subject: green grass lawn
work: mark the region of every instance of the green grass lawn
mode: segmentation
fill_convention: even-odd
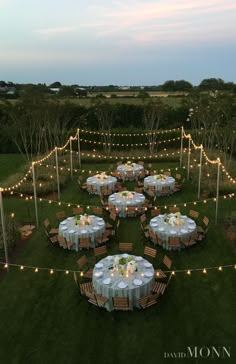
[[[1,335],[0,354],[1,362],[19,364],[27,363],[37,364],[118,363],[131,362],[136,364],[177,363],[208,363],[202,359],[164,359],[164,352],[185,352],[188,346],[231,346],[231,359],[219,360],[226,363],[235,362],[236,351],[234,346],[236,330],[235,310],[236,290],[236,271],[232,268],[225,269],[221,272],[217,270],[209,270],[207,274],[197,271],[188,276],[186,272],[178,273],[173,277],[166,293],[156,305],[144,311],[136,309],[132,312],[108,312],[89,305],[80,295],[73,279],[73,273],[66,275],[64,270],[77,270],[77,259],[85,253],[93,265],[95,261],[92,251],[86,252],[65,251],[61,248],[50,245],[44,235],[43,221],[47,216],[55,227],[57,223],[55,215],[56,211],[64,210],[69,217],[73,208],[65,205],[60,206],[56,203],[39,202],[40,227],[34,231],[32,236],[9,261],[19,264],[48,268],[37,273],[29,269],[21,270],[17,267],[11,267],[8,273],[3,273],[0,279],[0,309]],[[168,198],[156,199],[156,205],[161,206],[164,213],[164,205],[181,204],[181,212],[186,215],[190,209],[197,209],[202,216],[207,215],[210,219],[210,228],[207,238],[201,244],[179,252],[168,252],[159,247],[154,265],[158,267],[166,253],[173,261],[175,269],[190,269],[217,266],[236,263],[236,247],[226,239],[224,221],[230,213],[236,209],[236,201],[220,199],[218,224],[215,226],[215,203],[211,200],[207,204],[199,203],[195,206],[191,203],[184,207],[185,202],[196,200],[197,188],[188,181],[184,186],[183,191]],[[134,242],[134,254],[142,255],[145,244],[150,245],[143,235],[139,225],[139,218],[121,219],[117,237],[108,244],[109,255],[118,253],[118,242]],[[4,208],[6,216],[14,211],[16,223],[23,223],[34,220],[34,201],[8,197],[4,194]],[[76,175],[62,192],[61,201],[84,205],[100,205],[99,197],[90,195],[79,189]],[[177,164],[159,163],[155,165],[158,169],[171,167]],[[63,271],[49,275],[49,268],[62,269]],[[133,189],[136,182],[126,182],[127,189]],[[97,169],[97,166],[83,165],[84,169]],[[1,176],[9,177],[10,167]],[[100,164],[98,169],[107,168],[106,164]]]
[[[22,155],[18,154],[0,154],[0,181],[3,181],[13,173],[20,171],[25,164],[25,160]]]

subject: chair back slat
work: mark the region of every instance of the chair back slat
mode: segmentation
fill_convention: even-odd
[[[156,249],[150,248],[152,247],[145,246],[144,251],[144,255],[149,256],[154,259],[156,257],[156,253],[157,253]]]
[[[169,269],[171,269],[172,264],[172,260],[167,256],[165,255],[163,259],[163,264]]]

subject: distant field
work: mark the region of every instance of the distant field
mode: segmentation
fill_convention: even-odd
[[[138,92],[125,92],[120,91],[114,93],[108,92],[104,92],[101,94],[105,96],[104,100],[108,101],[113,104],[119,103],[126,104],[131,104],[138,105],[148,101],[152,98],[156,98],[159,97],[166,104],[174,108],[178,108],[181,104],[182,101],[185,96],[183,93],[167,93],[155,91],[149,93],[151,98],[142,98],[136,97],[138,94]],[[95,102],[97,93],[95,93],[90,96],[86,98],[70,97],[58,97],[57,95],[57,100],[60,100],[62,102],[70,102],[75,104],[84,106],[89,107]],[[11,100],[7,100],[11,103],[15,103],[20,99],[13,99]],[[5,102],[2,100],[0,100],[0,104]],[[115,94],[117,97],[110,97]],[[49,97],[53,100],[54,100],[54,97]]]
[[[127,104],[131,104],[135,105],[144,104],[142,103],[147,102],[152,99],[150,98],[143,99],[141,98],[140,98],[118,97],[107,97],[101,100],[107,100],[105,101],[114,104],[118,103]],[[95,97],[87,98],[81,99],[83,98],[76,98],[72,97],[74,98],[63,98],[62,97],[61,102],[70,102],[84,106],[88,107],[92,105],[96,99]],[[178,108],[181,104],[183,97],[161,97],[161,100],[166,104],[174,108]],[[105,93],[102,94],[105,95]]]

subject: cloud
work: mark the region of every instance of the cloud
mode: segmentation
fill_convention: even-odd
[[[52,34],[56,34],[67,33],[74,32],[78,30],[78,27],[74,26],[63,26],[59,27],[43,28],[38,29],[34,29],[33,32],[36,33],[48,35]]]

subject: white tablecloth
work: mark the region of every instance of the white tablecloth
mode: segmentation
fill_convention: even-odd
[[[89,225],[75,225],[75,219],[74,217],[70,217],[60,223],[59,228],[59,235],[63,236],[64,237],[75,244],[72,247],[72,249],[79,250],[79,240],[81,237],[84,238],[88,237],[91,238],[92,247],[95,247],[95,240],[97,237],[101,237],[103,233],[105,230],[105,220],[100,217],[98,217],[94,215],[88,215],[88,216],[91,220],[91,224]]]
[[[145,196],[142,194],[134,192],[132,192],[133,194],[133,198],[128,198],[121,196],[122,192],[117,192],[119,193],[115,193],[109,196],[108,201],[108,203],[114,206],[118,211],[120,217],[126,217],[126,208],[129,207],[142,207],[144,204],[145,200]]]
[[[95,176],[91,176],[93,177],[88,177],[86,182],[87,184],[88,185],[94,187],[96,192],[94,193],[100,195],[101,193],[101,187],[105,186],[110,189],[114,190],[116,182],[117,182],[117,178],[110,176],[107,177],[107,179],[100,179]]]
[[[171,249],[168,245],[168,238],[171,237],[178,237],[187,238],[191,235],[196,232],[197,228],[195,221],[186,216],[181,215],[181,219],[183,220],[183,224],[179,226],[173,226],[168,223],[163,222],[166,216],[167,215],[160,215],[151,219],[149,224],[150,228],[159,238],[164,240],[166,242],[162,245],[166,249],[171,250]],[[175,215],[173,214],[169,214],[169,216],[171,215]]]
[[[141,171],[145,169],[144,168],[143,165],[138,165],[140,164],[133,163],[133,164],[129,166],[130,165],[123,164],[118,166],[117,169],[118,171],[121,175],[123,179],[128,180],[133,180],[137,178],[135,177],[138,177]]]
[[[131,255],[137,263],[137,271],[127,277],[125,275],[123,276],[118,273],[114,272],[112,277],[112,271],[111,267],[113,266],[115,256],[109,256],[103,259],[95,265],[93,273],[93,285],[96,292],[109,299],[105,306],[109,312],[113,309],[112,302],[112,297],[128,297],[131,303],[131,307],[139,307],[138,300],[140,297],[151,293],[151,288],[154,278],[154,269],[151,263],[150,263],[142,257],[138,257]],[[118,288],[122,281],[126,286],[123,288]],[[127,257],[127,254],[123,254],[118,257]]]
[[[170,189],[170,193],[173,192],[175,185],[175,179],[172,177],[167,176],[167,177],[164,181],[160,179],[157,179],[153,176],[149,176],[145,178],[144,179],[144,188],[146,189],[150,186],[155,187],[155,191],[156,195],[160,195],[160,190],[161,192],[162,188],[168,186]]]

